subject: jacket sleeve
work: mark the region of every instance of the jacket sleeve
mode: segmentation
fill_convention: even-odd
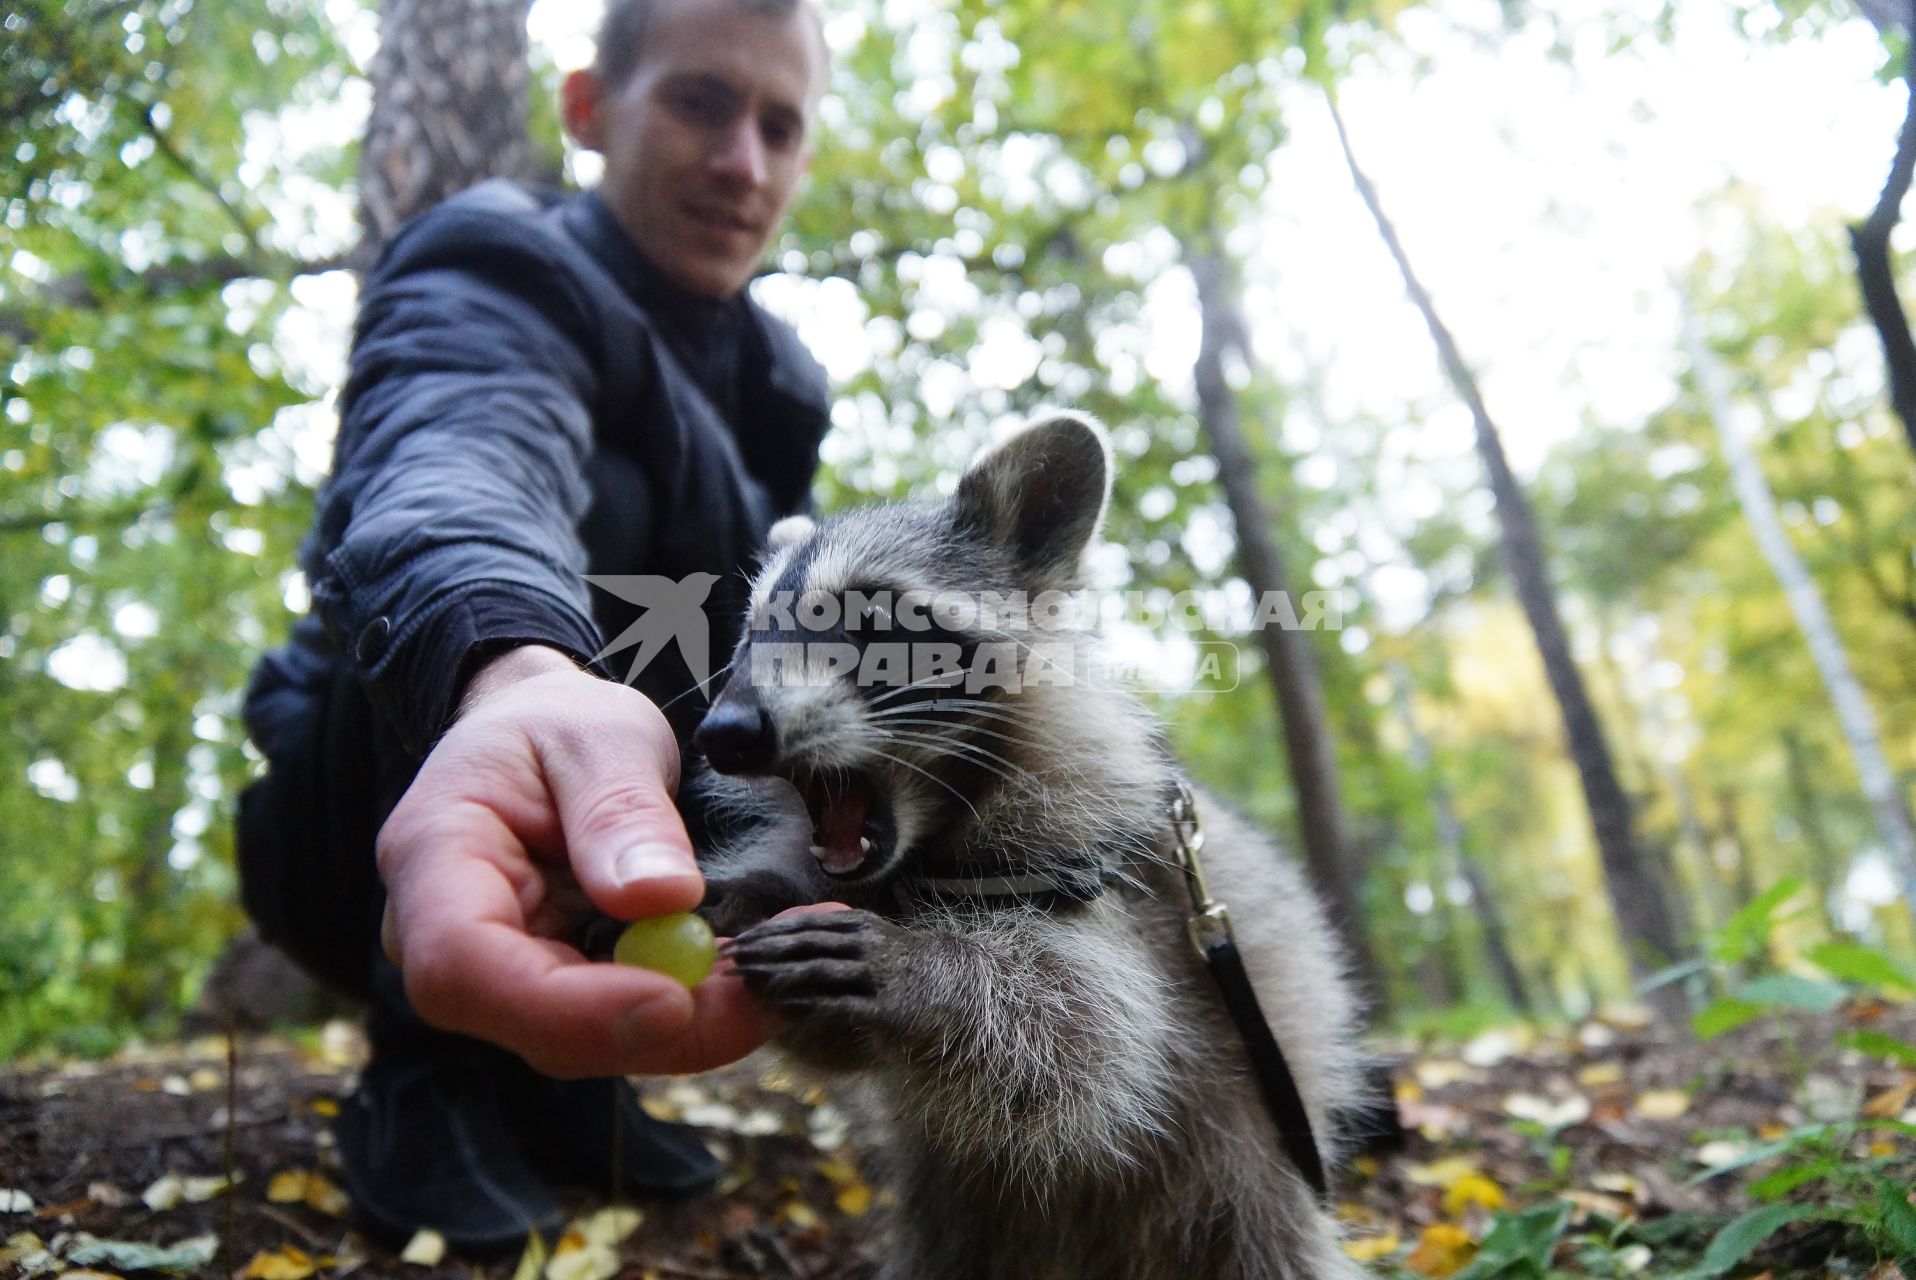
[[[601,646],[587,594],[579,526],[587,508],[599,363],[590,303],[572,275],[524,220],[454,204],[411,224],[392,243],[365,285],[332,475],[306,557],[315,607],[371,699],[413,755],[422,755],[445,725],[471,665],[485,652],[516,642],[543,642],[588,662]]]

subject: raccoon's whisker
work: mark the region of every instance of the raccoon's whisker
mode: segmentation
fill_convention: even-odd
[[[926,770],[879,748],[873,748],[873,753],[881,758],[917,773],[948,791],[963,804],[972,814],[974,818],[978,817],[977,811],[967,798],[956,789]]]
[[[983,747],[953,740],[947,737],[904,731],[881,731],[883,737],[889,740],[905,742],[939,754],[970,760],[989,770],[1007,782],[1022,776],[1028,776],[1028,771]],[[999,769],[992,762],[1004,767]]]
[[[938,685],[951,686],[954,674],[962,676],[962,673],[943,672],[929,675],[878,695],[871,700],[874,706],[917,689]]]
[[[964,742],[952,742],[949,737],[902,732],[881,732],[880,736],[887,742],[900,742],[937,755],[943,755],[987,768],[1008,782],[1019,776],[1027,776],[1029,772],[998,755]]]
[[[884,709],[873,714],[880,716],[898,714],[925,714],[947,711],[961,712],[986,718],[1015,722],[1028,721],[1034,713],[1028,708],[971,698],[940,698],[927,702],[914,703]]]
[[[968,734],[976,734],[990,737],[1016,745],[1032,747],[1040,745],[1030,738],[1002,732],[974,725],[954,725],[951,721],[906,717],[901,714],[905,709],[901,708],[896,712],[872,716],[871,719],[885,722],[886,726],[895,725],[915,726],[951,730],[956,729]]]
[[[669,708],[695,691],[703,692],[718,679],[728,673],[735,663],[729,662],[710,674],[705,681],[695,683],[690,687],[659,705],[661,711]]]

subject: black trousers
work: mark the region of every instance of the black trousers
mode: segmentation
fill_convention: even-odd
[[[382,723],[354,679],[340,672],[323,691],[301,733],[287,735],[266,774],[240,793],[236,827],[236,847],[242,902],[264,939],[286,952],[316,979],[347,995],[377,1001],[391,984],[376,977],[384,960],[378,937],[385,896],[374,860],[378,830],[418,770]]]

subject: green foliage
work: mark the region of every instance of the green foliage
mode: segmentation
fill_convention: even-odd
[[[1694,1275],[1700,1278],[1721,1275],[1741,1262],[1781,1227],[1813,1215],[1814,1211],[1807,1206],[1785,1204],[1765,1206],[1741,1215],[1728,1224],[1714,1237]]]
[[[1550,1272],[1552,1256],[1570,1221],[1572,1208],[1568,1203],[1549,1203],[1499,1217],[1486,1236],[1477,1257],[1458,1275],[1458,1280],[1542,1280]]]
[[[3,207],[9,234],[0,261],[0,412],[9,424],[0,460],[0,697],[11,725],[0,745],[0,810],[9,833],[0,904],[0,1059],[35,1045],[99,1052],[134,1027],[165,1028],[235,924],[226,814],[249,770],[235,713],[244,676],[265,637],[284,626],[286,575],[309,508],[289,461],[300,408],[321,392],[277,331],[288,290],[258,273],[321,247],[298,233],[298,182],[338,180],[337,155],[246,160],[248,131],[337,93],[343,59],[318,8],[263,0],[197,6],[186,1],[84,4],[17,5],[6,18],[7,141],[18,182]]]

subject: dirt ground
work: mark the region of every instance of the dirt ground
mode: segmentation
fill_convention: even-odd
[[[1445,1266],[1412,1249],[1435,1230],[1482,1238],[1492,1210],[1560,1198],[1604,1219],[1637,1224],[1642,1240],[1670,1240],[1671,1257],[1689,1257],[1726,1218],[1749,1207],[1743,1188],[1766,1165],[1705,1177],[1764,1139],[1817,1119],[1907,1114],[1916,1073],[1833,1046],[1840,1030],[1863,1025],[1907,1037],[1916,1032],[1916,1007],[1852,1006],[1828,1015],[1767,1019],[1706,1044],[1653,1031],[1629,1014],[1552,1032],[1497,1031],[1460,1046],[1387,1045],[1405,1129],[1399,1148],[1358,1158],[1341,1171],[1335,1195],[1356,1251],[1388,1273],[1446,1274]],[[231,1077],[221,1038],[127,1052],[110,1061],[24,1065],[0,1073],[0,1238],[10,1237],[0,1271],[131,1274],[164,1258],[85,1246],[96,1242],[175,1247],[174,1272],[300,1280],[306,1275],[511,1277],[524,1260],[407,1262],[354,1233],[337,1182],[328,1118],[349,1091],[364,1045],[347,1023],[312,1034],[240,1040]],[[860,1280],[874,1273],[886,1195],[864,1179],[873,1161],[827,1098],[799,1090],[763,1056],[701,1078],[645,1082],[650,1108],[699,1126],[732,1170],[717,1192],[681,1203],[638,1203],[640,1222],[585,1218],[601,1204],[579,1202],[580,1226],[546,1275],[644,1280],[724,1280],[749,1277]],[[1865,1274],[1870,1264],[1841,1232],[1811,1223],[1777,1233],[1754,1261],[1771,1275]],[[1894,1160],[1916,1153],[1880,1139],[1871,1154]]]

